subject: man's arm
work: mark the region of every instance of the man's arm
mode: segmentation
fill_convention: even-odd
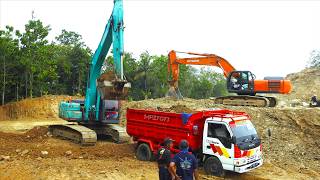
[[[197,168],[198,168],[198,163],[197,158],[193,155],[192,154],[193,162],[194,173],[193,173],[195,180],[199,180],[199,176]]]
[[[195,180],[199,180],[199,176],[198,171],[197,169],[194,169],[194,174]]]
[[[172,176],[173,179],[177,180],[181,180],[181,179],[176,173],[176,167],[175,162],[171,162],[169,166],[169,171]]]

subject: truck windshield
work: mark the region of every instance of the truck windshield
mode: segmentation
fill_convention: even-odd
[[[236,124],[235,126],[231,127],[233,133],[237,140],[239,139],[246,138],[251,137],[249,136],[254,136],[254,138],[257,138],[257,133],[251,121],[247,120],[246,121],[242,121]]]

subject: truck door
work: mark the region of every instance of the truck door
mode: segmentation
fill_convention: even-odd
[[[216,122],[207,122],[205,125],[203,137],[203,153],[209,155],[213,155],[217,157],[218,157],[221,162],[224,169],[229,170],[233,170],[233,163],[234,153],[231,138],[232,137],[229,129],[224,123]]]

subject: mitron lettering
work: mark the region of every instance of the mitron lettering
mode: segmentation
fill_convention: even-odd
[[[170,120],[170,118],[169,117],[154,115],[149,115],[145,114],[144,117],[145,120],[151,120],[165,122],[169,122]]]

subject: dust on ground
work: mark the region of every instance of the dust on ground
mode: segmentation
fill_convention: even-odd
[[[42,126],[67,124],[71,124],[73,123],[57,118],[40,118],[36,119],[30,118],[24,118],[22,119],[14,120],[10,120],[0,121],[0,131],[3,132],[7,132],[22,133],[37,126]]]
[[[142,180],[157,179],[157,166],[155,162],[143,162],[136,159],[135,154],[135,144],[117,144],[106,141],[99,141],[95,146],[83,147],[68,141],[52,138],[45,127],[36,127],[24,134],[0,133],[0,154],[10,158],[0,161],[0,179],[93,179],[113,179],[117,180],[128,179],[137,179]],[[244,174],[237,174],[231,172],[227,173],[226,179],[250,179],[254,180],[273,179],[311,179],[317,177],[312,171],[298,172],[288,169],[290,165],[286,169],[282,167],[265,161],[265,164],[260,168]],[[200,168],[200,175],[201,179],[222,179],[215,177],[205,175],[202,168]]]
[[[157,167],[155,163],[138,161],[135,157],[135,144],[116,144],[103,140],[98,141],[97,145],[92,147],[83,147],[65,140],[52,138],[45,127],[35,128],[23,134],[20,133],[37,125],[44,126],[56,123],[68,123],[58,119],[58,103],[62,100],[66,100],[69,96],[47,96],[39,98],[28,99],[0,107],[0,130],[8,133],[0,132],[0,179],[131,179],[157,179]],[[275,108],[236,107],[216,105],[211,99],[196,100],[188,98],[181,100],[176,100],[168,98],[151,99],[142,101],[124,102],[121,111],[121,125],[126,126],[125,115],[127,108],[148,109],[163,111],[192,113],[206,109],[223,108],[245,112],[249,114],[262,140],[264,156],[264,165],[259,168],[244,174],[228,173],[226,179],[320,179],[319,171],[320,167],[320,108],[309,108],[301,106],[291,107],[289,102],[296,99],[307,102],[310,95],[320,92],[315,85],[320,83],[318,69],[307,69],[299,73],[288,75],[289,79],[293,82],[294,89],[292,95],[281,95],[277,96],[285,104]],[[215,177],[205,175],[201,169],[201,179],[220,179]],[[268,136],[268,128],[271,132],[271,137]]]
[[[0,161],[0,172],[6,172],[0,175],[0,179],[12,179],[24,177],[19,168],[25,169],[26,173],[30,175],[29,179],[37,179],[41,178],[48,179],[73,179],[75,178],[86,179],[93,177],[97,179],[157,179],[157,165],[153,162],[143,162],[136,160],[134,151],[135,149],[135,144],[116,144],[106,141],[99,141],[96,146],[90,147],[83,147],[68,141],[53,138],[48,135],[46,128],[35,128],[23,134],[9,133],[0,133],[0,155],[10,156],[10,160]],[[262,140],[264,156],[264,165],[260,168],[241,175],[234,173],[227,173],[227,179],[320,179],[319,169],[320,153],[319,149],[320,123],[319,119],[320,111],[318,108],[291,107],[283,108],[226,107],[214,105],[213,100],[196,100],[187,98],[179,101],[167,98],[124,103],[125,107],[144,109],[149,109],[176,112],[186,112],[190,113],[210,108],[226,108],[239,111],[245,111],[252,117],[252,121],[256,127]],[[201,179],[220,179],[209,176],[207,177],[201,169]],[[270,138],[266,135],[269,128],[272,133]],[[42,151],[45,151],[49,153],[42,156]],[[126,114],[124,109],[122,115]],[[122,124],[126,125],[124,119]],[[10,121],[13,123],[17,121]],[[67,153],[69,150],[71,154]]]

